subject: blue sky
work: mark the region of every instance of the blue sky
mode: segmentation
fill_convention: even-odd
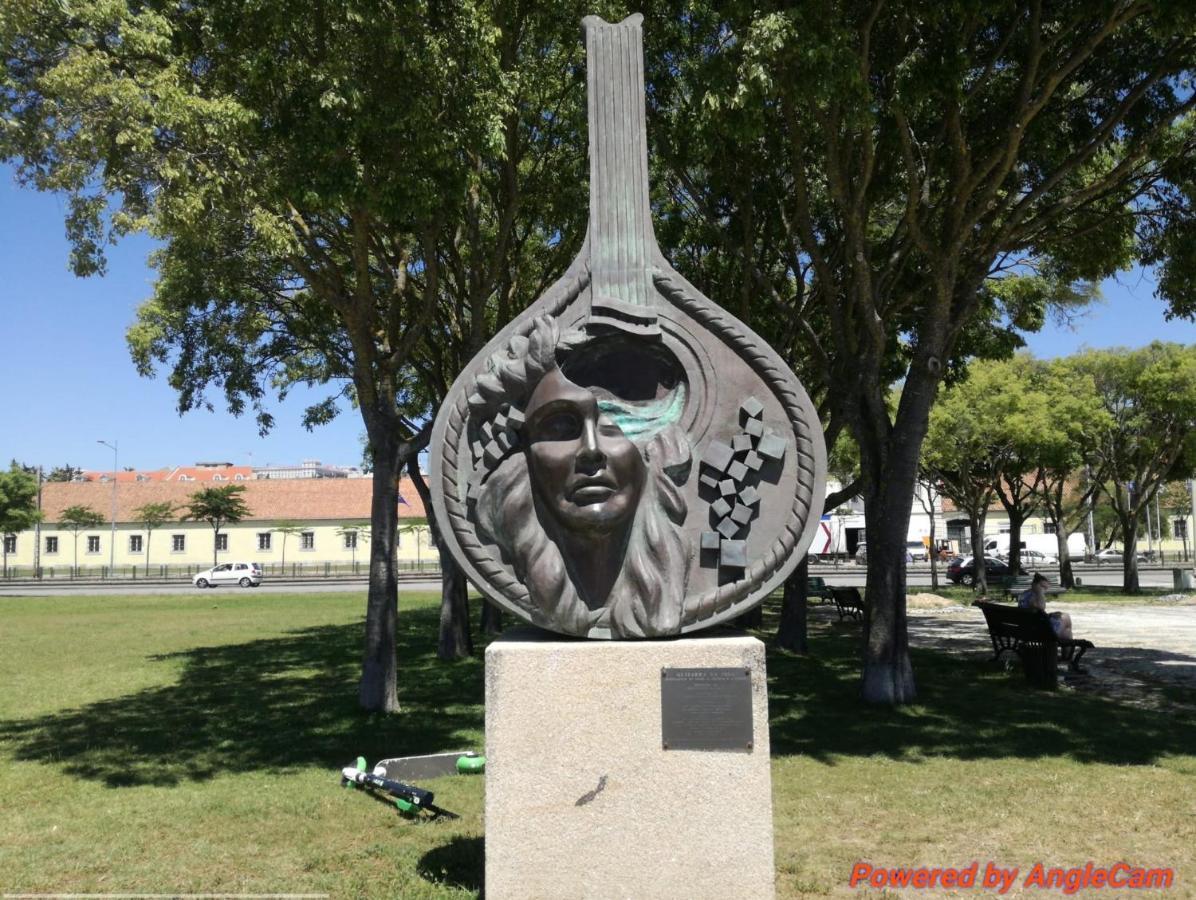
[[[335,422],[308,432],[299,424],[303,406],[320,396],[299,389],[284,403],[272,403],[277,425],[268,437],[259,438],[252,418],[200,411],[178,416],[175,394],[162,377],[147,380],[136,375],[123,338],[139,303],[150,295],[152,274],[145,262],[152,243],[142,238],[129,239],[110,249],[108,273],[102,278],[77,279],[69,271],[62,198],[17,187],[10,168],[0,167],[0,315],[4,335],[0,374],[5,393],[0,420],[0,463],[13,459],[49,467],[67,463],[89,469],[111,468],[112,453],[97,440],[118,441],[121,465],[147,469],[206,460],[225,460],[240,464],[293,463],[309,457],[336,464],[359,464],[362,427],[357,411],[347,408]],[[1066,355],[1081,347],[1140,346],[1154,339],[1196,343],[1196,324],[1164,320],[1164,305],[1153,296],[1154,285],[1148,274],[1136,270],[1102,284],[1103,299],[1068,328],[1051,323],[1041,334],[1029,337],[1029,348],[1040,357]]]

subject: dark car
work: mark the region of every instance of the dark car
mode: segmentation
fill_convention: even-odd
[[[966,557],[957,557],[949,561],[946,572],[946,577],[954,583],[969,586],[973,585],[975,581],[975,573],[972,556]],[[1008,564],[994,557],[984,557],[986,582],[1012,574]]]

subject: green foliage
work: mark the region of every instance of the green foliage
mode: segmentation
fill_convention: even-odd
[[[1092,379],[1104,415],[1101,426],[1092,436],[1087,457],[1095,480],[1116,515],[1126,555],[1124,591],[1131,592],[1138,590],[1136,565],[1133,552],[1148,507],[1163,484],[1196,473],[1196,347],[1156,342],[1142,349],[1089,351],[1074,358],[1074,367]]]
[[[176,509],[173,503],[165,501],[148,503],[136,508],[133,512],[134,520],[140,523],[147,531],[151,531],[167,523],[175,520]]]
[[[39,520],[40,516],[37,506],[38,485],[36,475],[31,475],[24,471],[18,464],[14,463],[7,472],[0,471],[0,536],[23,531],[31,527]]]
[[[201,488],[190,495],[186,506],[187,511],[182,520],[207,521],[216,531],[224,524],[236,524],[251,513],[241,496],[246,491],[243,485],[224,485],[217,487]]]
[[[49,482],[59,483],[72,481],[77,476],[82,475],[83,469],[67,464],[62,466],[57,466],[51,469],[45,480]]]
[[[213,566],[217,560],[217,538],[223,525],[237,523],[249,515],[250,511],[241,496],[245,491],[244,485],[225,485],[217,487],[203,488],[190,495],[184,520],[206,521],[213,529]]]
[[[73,505],[63,510],[59,517],[58,523],[59,527],[68,528],[77,534],[79,530],[87,528],[94,528],[104,524],[105,520],[102,514],[89,507],[81,505]]]

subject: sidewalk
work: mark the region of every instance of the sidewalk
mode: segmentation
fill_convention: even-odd
[[[1090,639],[1097,646],[1083,657],[1086,674],[1067,676],[1062,683],[1071,689],[1089,691],[1145,706],[1176,705],[1176,688],[1182,693],[1178,703],[1196,709],[1196,600],[1176,603],[1113,604],[1049,602],[1048,609],[1071,614],[1075,636]],[[970,607],[949,607],[941,609],[908,609],[910,642],[912,646],[992,657],[992,645],[980,611]]]

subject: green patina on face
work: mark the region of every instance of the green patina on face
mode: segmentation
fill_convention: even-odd
[[[597,401],[598,410],[615,422],[629,440],[638,444],[645,444],[668,426],[678,421],[684,408],[686,396],[686,385],[682,382],[671,392],[661,399],[640,403],[629,403],[615,399],[601,398]]]

